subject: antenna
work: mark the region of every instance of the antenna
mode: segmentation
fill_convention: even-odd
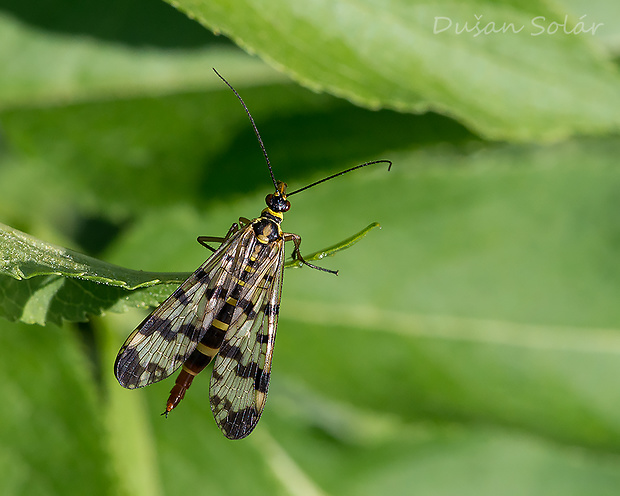
[[[219,74],[215,68],[212,68],[215,73],[232,91],[239,100],[248,116],[264,156],[266,163],[267,163],[274,187],[278,190],[278,186],[270,162],[267,152],[261,137],[254,120],[250,112],[242,98],[234,88],[224,77]],[[391,168],[392,162],[388,160],[378,160],[364,163],[350,168],[315,182],[311,184],[287,194],[287,196],[290,196],[329,180],[357,169],[370,165],[381,163],[388,163],[388,172]]]
[[[305,190],[324,182],[357,169],[370,165],[381,163],[385,163],[389,164],[388,171],[391,169],[392,163],[390,160],[375,160],[377,161],[372,161],[361,164],[345,170],[322,179],[304,187],[287,194],[287,197]]]
[[[234,93],[241,103],[245,111],[248,116],[257,138],[265,159],[268,166],[271,177],[275,188],[278,189],[276,180],[274,176],[268,155],[261,137],[253,118],[249,110],[244,102],[242,98],[229,82],[224,77],[219,74],[215,68],[212,68],[215,73]]]

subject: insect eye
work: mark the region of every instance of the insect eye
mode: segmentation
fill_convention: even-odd
[[[265,199],[267,206],[271,209],[276,212],[287,212],[290,208],[290,202],[282,197],[281,195],[277,194],[269,194]]]

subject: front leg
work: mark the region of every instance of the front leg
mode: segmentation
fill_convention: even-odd
[[[225,237],[199,236],[197,239],[198,242],[213,252],[217,250],[206,243],[212,242],[219,243],[221,244],[230,238],[234,234],[239,230],[239,226],[237,223],[233,223],[229,229]],[[242,221],[241,217],[239,220]]]
[[[292,233],[283,233],[283,237],[284,241],[294,241],[294,249],[292,254],[292,258],[311,268],[322,271],[338,275],[338,271],[328,269],[311,264],[305,261],[300,251],[301,238],[299,235]]]

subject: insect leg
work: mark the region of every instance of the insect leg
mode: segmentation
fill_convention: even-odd
[[[219,237],[201,236],[197,238],[198,242],[213,252],[217,250],[206,243],[212,242],[222,243],[228,239],[231,235],[238,231],[239,228],[237,224],[233,224],[224,238]],[[239,224],[245,226],[251,223],[251,220],[244,217],[239,217]]]
[[[206,243],[212,242],[221,244],[227,240],[235,233],[240,229],[237,223],[233,223],[225,237],[199,236],[197,239],[198,242],[213,252],[217,250]]]
[[[282,238],[286,241],[293,241],[295,246],[292,254],[292,258],[311,268],[322,271],[330,273],[337,275],[338,271],[328,269],[311,264],[306,261],[301,254],[300,250],[301,238],[299,235],[292,233],[284,233]]]

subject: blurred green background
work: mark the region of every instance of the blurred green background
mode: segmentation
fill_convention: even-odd
[[[93,1],[0,2],[0,221],[42,240],[42,260],[54,264],[53,243],[132,270],[192,272],[210,254],[195,241],[196,235],[222,235],[239,216],[256,217],[273,186],[243,108],[210,69],[215,66],[243,96],[261,132],[277,176],[294,188],[368,160],[391,159],[392,171],[372,166],[292,197],[283,229],[302,235],[304,254],[333,245],[376,220],[382,224],[354,247],[320,263],[341,273],[338,277],[306,269],[286,271],[269,401],[256,431],[244,441],[230,442],[215,427],[208,403],[208,372],[198,378],[180,407],[166,420],[159,418],[173,379],[138,391],[122,390],[111,369],[119,346],[169,286],[134,292],[72,278],[38,276],[19,281],[9,269],[24,252],[9,250],[2,229],[0,295],[0,463],[0,493],[39,495],[285,494],[548,495],[616,495],[620,486],[620,245],[619,92],[620,8],[615,2],[472,2],[369,0],[316,2],[179,0],[172,5],[155,0]],[[436,18],[450,19],[450,28],[437,33]],[[535,36],[534,17],[547,31]]]

